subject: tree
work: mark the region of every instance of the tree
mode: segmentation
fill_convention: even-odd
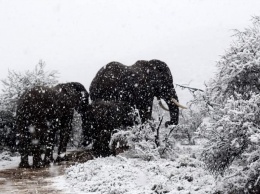
[[[1,91],[3,92],[0,96],[0,109],[8,111],[15,112],[16,102],[24,91],[37,85],[38,86],[51,86],[58,83],[57,78],[57,71],[53,71],[49,72],[45,71],[45,64],[44,62],[40,60],[39,62],[32,71],[27,71],[23,73],[18,72],[9,70],[9,73],[6,79],[2,80],[1,81],[3,85],[4,89]]]
[[[242,31],[237,30],[235,35],[236,40],[221,58],[221,60],[217,63],[218,67],[218,72],[215,78],[211,80],[205,91],[204,96],[206,100],[210,105],[212,109],[210,113],[210,123],[207,132],[209,140],[202,155],[202,157],[208,169],[223,181],[223,187],[219,189],[226,193],[260,193],[260,99],[260,17],[253,17],[253,26]]]

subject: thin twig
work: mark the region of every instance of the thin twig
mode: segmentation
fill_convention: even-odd
[[[195,88],[181,85],[180,84],[176,84],[176,86],[178,86],[182,88],[191,90],[192,92],[197,91],[205,92],[201,89]]]
[[[171,130],[165,139],[165,144],[166,146],[167,145],[168,139],[173,130],[178,126],[173,126]],[[166,148],[163,149],[162,153],[163,155],[165,151],[167,146],[164,147]]]
[[[160,146],[159,137],[159,130],[163,119],[163,115],[160,119],[160,121],[156,131],[157,133],[155,138],[155,142],[158,148]]]

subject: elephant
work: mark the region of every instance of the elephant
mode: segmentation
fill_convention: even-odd
[[[165,123],[166,126],[174,124],[174,125],[178,125],[179,107],[186,108],[178,103],[178,98],[173,84],[173,80],[171,72],[167,64],[159,60],[154,60],[149,61],[141,60],[130,66],[126,66],[118,62],[111,62],[100,69],[92,81],[89,90],[91,100],[96,101],[96,100],[115,101],[124,101],[128,103],[139,110],[141,121],[144,122],[151,119],[153,101],[154,97],[164,100],[168,106],[170,114],[170,120]]]
[[[33,154],[33,167],[36,168],[44,166],[48,166],[53,159],[52,156],[56,132],[60,130],[60,140],[58,148],[58,161],[61,155],[66,152],[66,146],[68,142],[71,129],[72,129],[71,124],[73,117],[74,109],[79,112],[84,120],[85,111],[89,102],[88,99],[89,95],[88,93],[82,84],[75,82],[68,82],[70,83],[59,84],[54,87],[36,86],[27,90],[22,94],[17,103],[16,120],[16,127],[18,138],[18,147],[21,157],[21,161],[18,167],[23,167],[27,168],[30,167],[28,160],[28,155]],[[42,151],[46,155],[42,161],[41,155]]]
[[[42,151],[41,148],[41,144],[46,145],[46,153],[45,162],[47,165],[47,156],[49,156],[50,158],[53,139],[49,139],[54,137],[54,131],[51,127],[51,122],[53,121],[54,111],[55,111],[53,107],[55,96],[55,91],[47,87],[39,86],[34,87],[34,88],[27,90],[23,93],[19,99],[17,104],[16,119],[16,129],[18,137],[18,150],[21,156],[21,161],[19,167],[29,168],[28,156],[33,154],[33,167],[40,167],[44,165],[41,156]]]
[[[57,118],[54,121],[54,127],[60,131],[60,137],[58,149],[58,157],[55,161],[61,161],[66,159],[66,147],[69,140],[70,133],[72,130],[72,126],[71,126],[73,118],[74,112],[75,109],[81,116],[83,124],[84,123],[85,115],[86,110],[89,103],[89,95],[87,91],[83,85],[77,82],[70,82],[68,83],[59,84],[53,88],[55,89],[53,90],[58,91],[58,93],[56,107],[57,112],[56,110],[55,114]]]
[[[101,100],[99,101],[95,101],[91,103],[88,107],[86,112],[85,127],[86,131],[84,131],[84,138],[89,144],[92,140],[93,145],[92,147],[94,156],[102,156],[102,157],[110,155],[116,155],[109,149],[109,143],[114,129],[118,129],[124,127],[133,126],[135,122],[135,110],[127,103],[123,102],[105,101]]]

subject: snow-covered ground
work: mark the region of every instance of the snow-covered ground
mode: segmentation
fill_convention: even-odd
[[[5,151],[1,153],[0,156],[0,170],[9,169],[18,167],[20,161],[20,157],[18,155],[10,156],[10,153],[6,151]]]
[[[150,152],[156,157],[145,157],[146,155],[139,154],[134,154],[131,149],[114,157],[98,158],[82,163],[75,164],[67,168],[66,166],[60,167],[66,169],[65,172],[55,165],[47,169],[54,172],[57,171],[62,173],[51,173],[51,176],[43,176],[43,183],[53,184],[49,187],[60,192],[59,193],[72,193],[111,194],[160,194],[164,193],[179,194],[198,194],[213,193],[221,183],[217,184],[214,178],[204,167],[203,162],[199,159],[202,148],[205,142],[201,140],[196,141],[196,145],[184,145],[177,140],[174,144],[174,148],[167,157],[169,159],[164,159],[155,153],[159,150],[157,148]],[[20,160],[18,156],[12,157],[8,156],[8,153],[3,152],[0,156],[0,169],[17,168]],[[149,139],[155,137],[149,133],[142,134],[145,130],[143,127],[139,134],[137,128],[132,130],[138,136],[142,135]],[[152,149],[148,140],[147,142],[138,144],[140,146],[146,146],[146,149]],[[166,129],[162,129],[161,132],[166,134],[170,133]],[[163,134],[161,134],[161,140],[163,140]],[[146,132],[150,130],[149,126]],[[136,143],[135,148],[138,148]]]
[[[215,179],[208,171],[204,169],[203,163],[199,160],[199,156],[202,149],[202,145],[182,145],[178,143],[176,145],[177,149],[176,158],[170,160],[168,159],[156,158],[149,161],[147,158],[135,158],[131,151],[127,151],[115,157],[98,158],[81,163],[68,167],[62,175],[59,173],[48,177],[43,175],[44,183],[48,182],[53,189],[59,191],[59,193],[76,193],[81,194],[85,193],[98,194],[155,194],[169,193],[174,194],[197,194],[214,193],[217,187]],[[3,152],[0,156],[0,170],[17,168],[20,160],[18,156],[11,157],[7,152]],[[54,171],[57,166],[53,166],[48,170]]]
[[[200,146],[189,146],[179,145],[180,148],[178,156],[175,160],[160,159],[149,161],[138,158],[129,158],[130,154],[127,153],[121,154],[115,157],[99,158],[75,165],[67,168],[64,175],[53,178],[54,186],[58,189],[62,189],[66,193],[116,194],[149,194],[153,193],[192,194],[198,194],[213,193],[216,187],[215,181],[212,175],[203,168],[203,163],[197,159],[200,150]]]

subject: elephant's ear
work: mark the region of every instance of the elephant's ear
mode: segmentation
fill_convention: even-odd
[[[57,106],[64,107],[69,107],[73,105],[70,105],[75,103],[72,102],[73,98],[70,98],[73,96],[73,92],[71,88],[70,88],[68,84],[58,84],[58,85],[54,87],[54,88],[56,95],[55,99],[54,99],[57,105]]]

